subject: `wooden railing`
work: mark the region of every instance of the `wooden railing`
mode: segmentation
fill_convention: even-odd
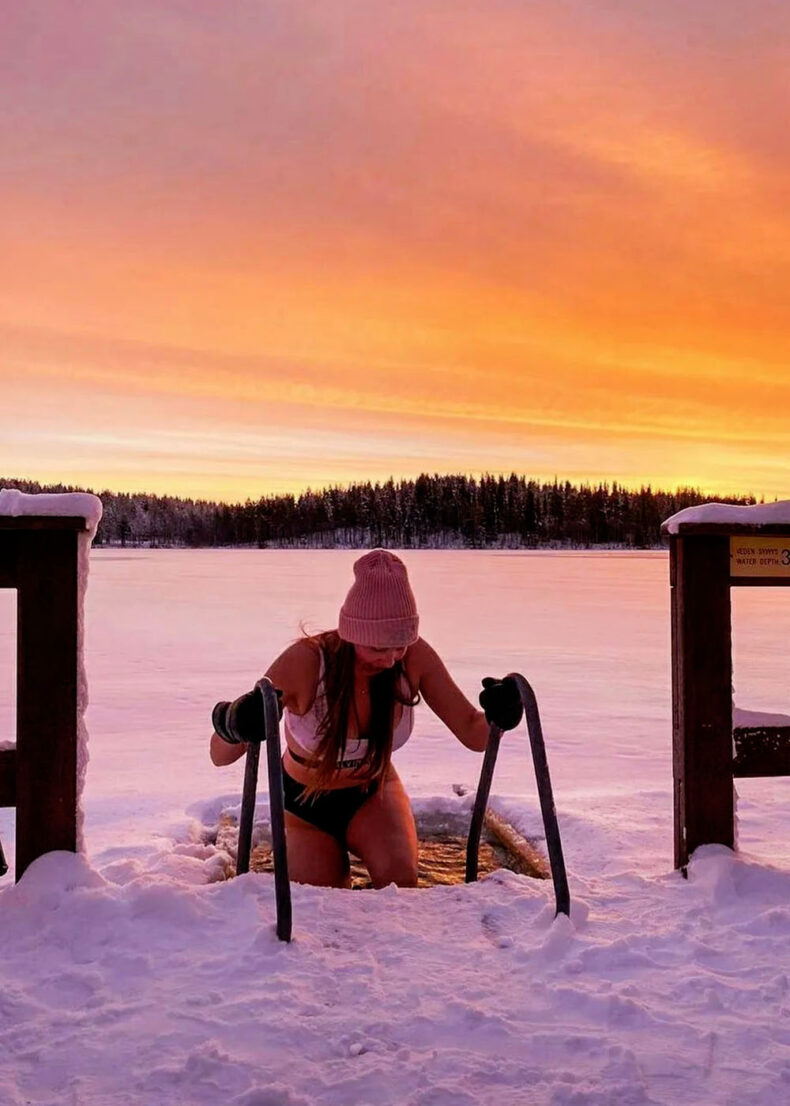
[[[16,748],[0,750],[0,806],[16,807],[16,879],[40,854],[57,849],[77,851],[78,617],[78,538],[87,528],[84,517],[25,516],[17,517],[0,516],[0,587],[17,590],[17,707]]]

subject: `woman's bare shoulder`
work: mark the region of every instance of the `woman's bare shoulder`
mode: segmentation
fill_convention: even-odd
[[[405,668],[413,685],[419,685],[420,678],[442,663],[438,655],[431,645],[420,636],[408,649],[404,661]]]
[[[429,661],[438,656],[435,649],[421,636],[407,649],[407,657],[412,658],[418,663]]]
[[[283,693],[284,704],[295,713],[300,714],[308,710],[314,698],[319,675],[320,657],[320,649],[316,643],[307,639],[298,639],[287,647],[268,668],[266,674]]]
[[[314,664],[318,666],[321,648],[318,642],[311,638],[298,638],[289,645],[284,651],[282,655],[287,655],[294,660],[295,663],[304,664]]]

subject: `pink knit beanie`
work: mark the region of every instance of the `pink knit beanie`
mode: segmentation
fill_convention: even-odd
[[[357,560],[354,565],[355,580],[340,611],[338,629],[341,639],[354,644],[378,648],[400,648],[417,641],[419,620],[414,596],[409,583],[405,565],[395,554],[383,549],[374,549]]]

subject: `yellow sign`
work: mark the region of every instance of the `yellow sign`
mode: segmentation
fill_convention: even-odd
[[[776,577],[790,579],[790,535],[783,537],[768,536],[764,537],[741,537],[731,536],[730,541],[730,576],[735,577]]]

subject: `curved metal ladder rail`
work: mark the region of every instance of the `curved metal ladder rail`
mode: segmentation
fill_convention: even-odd
[[[517,673],[508,675],[515,681],[524,709],[537,785],[555,895],[556,914],[570,915],[570,896],[542,729],[536,698],[533,690],[524,677]],[[502,733],[500,729],[492,724],[479,781],[467,845],[466,866],[466,882],[476,881],[478,872],[478,853],[483,821]]]
[[[261,740],[266,743],[276,907],[276,931],[279,939],[287,942],[291,940],[292,924],[292,912],[286,848],[278,698],[271,681],[265,677],[254,685],[262,696],[264,723]],[[249,871],[249,865],[257,786],[260,749],[260,742],[250,742],[247,749],[239,830],[237,857],[237,875]]]

